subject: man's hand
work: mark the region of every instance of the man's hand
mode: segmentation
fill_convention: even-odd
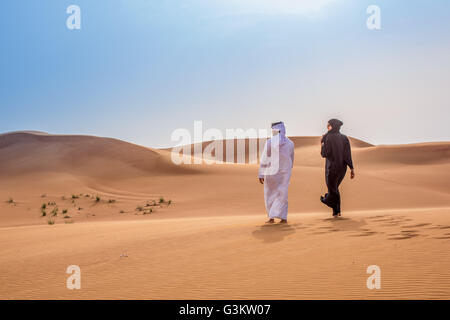
[[[351,169],[351,173],[350,178],[353,179],[355,178],[355,174],[354,169]]]
[[[264,178],[259,178],[259,182],[262,184],[264,184]]]

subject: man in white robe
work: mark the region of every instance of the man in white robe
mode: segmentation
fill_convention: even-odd
[[[259,182],[264,185],[264,192],[265,204],[269,219],[266,223],[274,223],[274,219],[277,218],[281,220],[280,223],[287,223],[288,201],[288,191],[294,158],[294,144],[286,135],[285,127],[283,122],[277,122],[272,124],[272,133],[273,137],[267,140],[263,151],[261,157],[259,172]]]

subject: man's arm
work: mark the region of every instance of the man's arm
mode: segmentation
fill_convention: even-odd
[[[268,155],[270,154],[270,139],[268,139],[265,144],[264,147],[264,148],[261,154],[260,161],[260,166],[258,172],[258,179],[261,184],[264,184],[265,173],[265,169],[268,167],[269,163]]]
[[[331,155],[331,151],[329,146],[326,142],[326,137],[322,137],[321,148],[321,156],[324,158],[329,158]]]
[[[351,151],[351,146],[348,137],[345,138],[345,143],[344,158],[346,165],[348,165],[351,170],[351,178],[352,180],[355,176],[352,158]]]
[[[294,164],[295,148],[293,144],[291,152],[292,167],[293,169]]]

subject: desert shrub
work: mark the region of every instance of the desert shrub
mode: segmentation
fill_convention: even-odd
[[[49,218],[48,223],[49,225],[53,225],[55,223],[54,220],[50,219]]]
[[[52,212],[52,216],[56,216],[58,213],[58,207],[56,207],[52,210],[51,214]]]
[[[68,209],[63,209],[62,213],[65,214],[69,213],[68,212]]]
[[[149,209],[148,211],[144,211],[143,214],[151,214],[153,211],[153,209]]]

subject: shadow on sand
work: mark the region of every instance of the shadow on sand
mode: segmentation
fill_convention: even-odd
[[[252,234],[255,238],[259,239],[266,243],[270,243],[282,241],[284,237],[295,233],[295,228],[288,224],[263,224],[265,225],[258,226],[257,230],[253,231]]]

